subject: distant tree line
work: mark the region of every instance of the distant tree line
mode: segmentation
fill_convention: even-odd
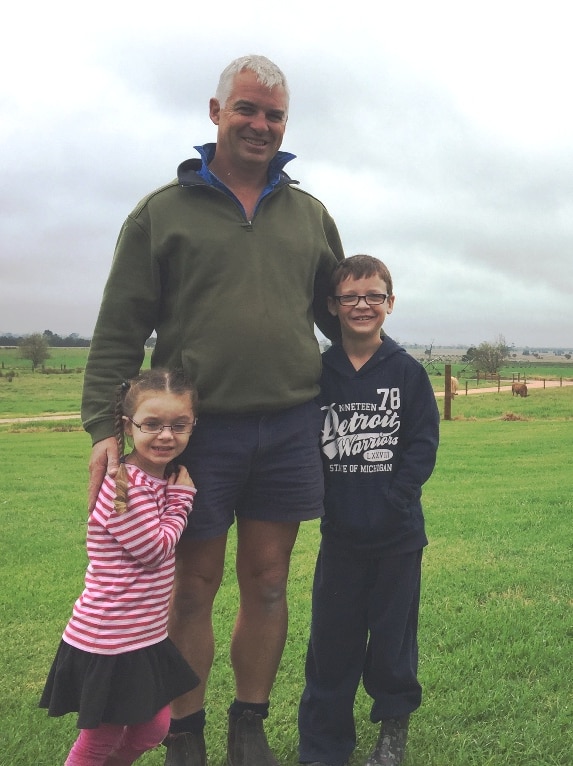
[[[23,335],[9,334],[0,335],[0,346],[21,346],[23,342],[32,337],[37,338],[38,334],[45,339],[48,347],[83,348],[89,347],[91,343],[91,338],[86,338],[76,333],[72,333],[66,336],[61,336],[46,329],[43,333],[36,333]],[[154,335],[147,339],[145,346],[149,348],[154,348],[156,341],[156,337]]]
[[[5,335],[0,335],[0,346],[18,346],[20,357],[31,361],[33,370],[44,363],[47,359],[51,357],[50,348],[65,347],[90,347],[90,339],[81,338],[78,334],[74,333],[66,337],[62,337],[47,329],[42,333],[33,333],[25,336]],[[152,336],[147,340],[145,346],[153,348],[157,337]]]
[[[50,347],[90,347],[90,340],[79,336],[77,333],[73,333],[65,337],[62,337],[49,330],[44,330],[43,335],[47,341]]]
[[[471,364],[473,369],[488,373],[498,373],[501,367],[505,365],[511,358],[516,356],[506,342],[503,335],[499,335],[495,342],[483,342],[477,347],[472,346],[467,350],[466,354],[462,356],[462,361]],[[525,356],[531,355],[537,359],[543,358],[541,354],[526,347],[521,353]],[[563,356],[567,360],[571,359],[572,353],[564,353],[562,349],[555,349],[554,352],[557,356]]]
[[[19,346],[30,337],[40,335],[45,339],[48,347],[89,347],[91,340],[80,336],[76,333],[63,337],[49,330],[45,330],[42,334],[34,333],[30,335],[16,335],[12,334],[0,335],[0,346]]]

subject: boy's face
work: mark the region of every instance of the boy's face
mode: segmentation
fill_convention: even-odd
[[[392,313],[394,302],[394,295],[387,297],[383,304],[368,305],[362,297],[355,306],[345,306],[333,297],[328,297],[328,310],[334,316],[338,316],[340,322],[343,339],[368,340],[374,340],[379,338],[381,328],[387,315]],[[351,277],[339,283],[336,292],[336,296],[363,296],[384,294],[388,292],[385,280],[377,275],[355,279]]]

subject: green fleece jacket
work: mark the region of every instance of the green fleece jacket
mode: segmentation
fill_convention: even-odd
[[[82,407],[83,424],[94,442],[113,435],[113,404],[117,384],[137,374],[143,361],[145,340],[156,330],[157,341],[152,357],[152,366],[184,369],[194,381],[200,396],[200,412],[238,414],[276,411],[308,401],[317,394],[321,365],[319,349],[314,332],[314,321],[329,338],[337,331],[326,309],[329,276],[344,253],[335,223],[321,202],[295,186],[284,172],[275,188],[260,201],[252,221],[246,221],[243,210],[228,194],[203,180],[196,171],[201,167],[201,160],[188,160],[178,169],[178,179],[146,196],[128,217],[121,230],[93,337],[86,369]]]

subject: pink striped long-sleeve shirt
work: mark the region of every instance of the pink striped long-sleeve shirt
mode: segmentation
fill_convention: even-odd
[[[69,644],[82,650],[100,654],[117,654],[149,646],[165,639],[167,635],[167,613],[173,583],[175,562],[175,547],[185,527],[196,489],[182,485],[168,485],[166,480],[154,478],[130,463],[126,465],[129,474],[128,507],[124,514],[119,515],[114,511],[115,481],[106,475],[95,508],[88,519],[87,548],[89,560],[84,589],[74,606],[72,616],[62,637]]]

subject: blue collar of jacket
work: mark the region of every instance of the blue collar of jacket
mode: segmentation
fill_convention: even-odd
[[[202,146],[194,146],[200,155],[201,159],[194,158],[186,160],[179,165],[177,175],[179,183],[183,186],[188,186],[203,183],[219,188],[229,195],[234,196],[230,191],[210,170],[208,166],[215,154],[216,143],[208,143]],[[298,184],[299,182],[290,178],[283,170],[284,166],[297,156],[289,152],[279,151],[271,161],[268,170],[268,182],[262,194],[261,198],[280,185],[289,184]]]

